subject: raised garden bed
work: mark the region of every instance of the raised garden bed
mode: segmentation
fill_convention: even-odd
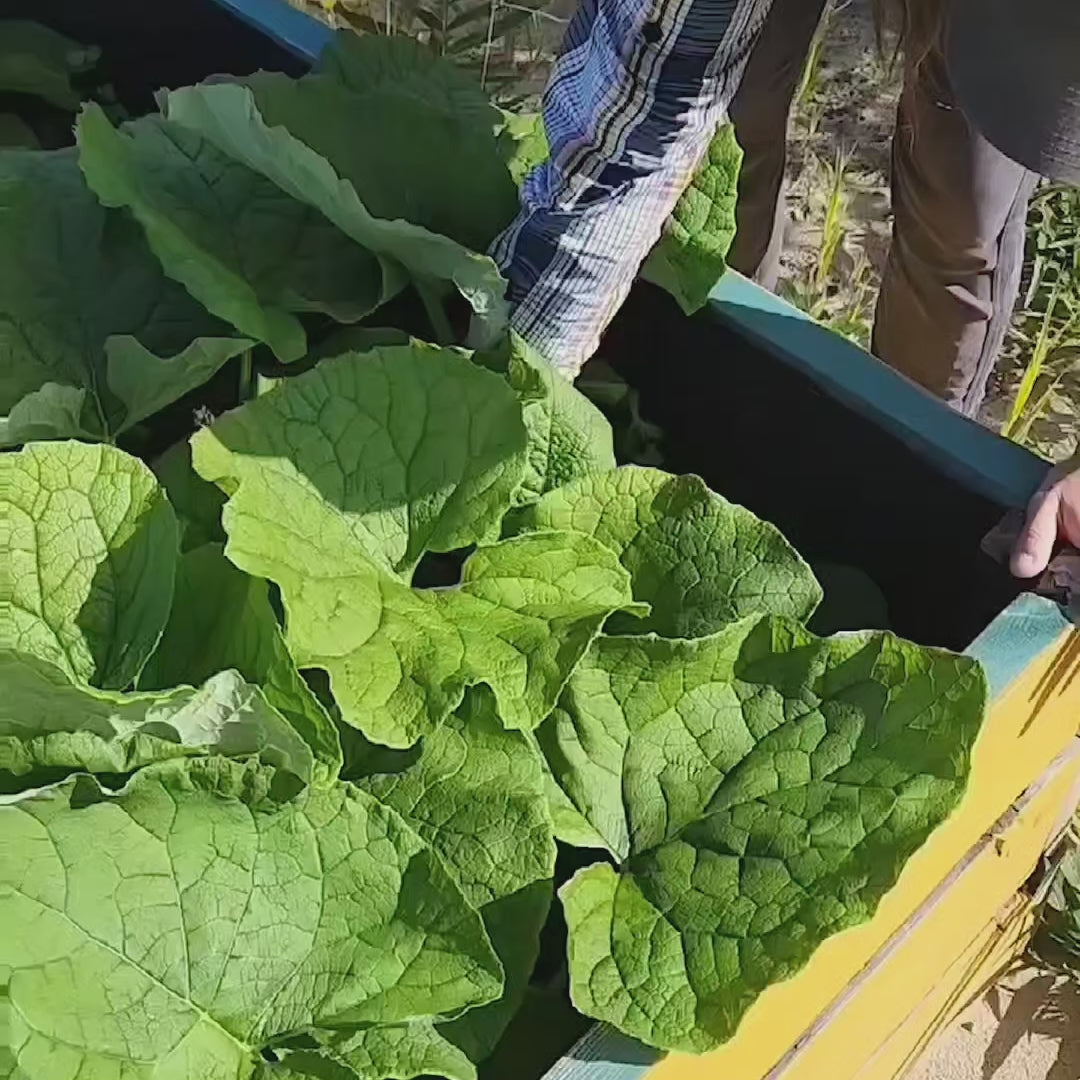
[[[940,890],[979,867],[983,906],[1012,895],[1074,801],[1072,641],[1060,611],[1028,597],[977,549],[983,533],[1038,482],[1037,461],[969,424],[740,279],[728,277],[693,319],[653,286],[642,285],[605,340],[602,358],[638,391],[644,416],[661,427],[664,467],[700,480],[613,466],[610,431],[599,412],[503,329],[490,265],[479,255],[491,204],[454,218],[482,167],[502,198],[501,157],[456,112],[461,85],[404,51],[385,95],[433,132],[479,162],[460,187],[418,187],[419,229],[397,205],[416,172],[378,190],[349,137],[386,107],[372,57],[302,85],[260,77],[183,89],[213,74],[301,73],[326,33],[291,9],[267,3],[175,3],[166,15],[120,1],[84,10],[47,2],[13,12],[100,47],[109,100],[79,115],[79,155],[0,157],[21,221],[63,210],[102,224],[77,248],[61,220],[54,229],[69,257],[52,288],[78,283],[69,325],[105,328],[66,338],[59,315],[20,297],[17,259],[0,279],[0,309],[15,327],[12,372],[62,353],[61,378],[28,380],[4,421],[14,526],[2,662],[11,716],[0,716],[0,780],[8,842],[0,853],[0,911],[9,935],[10,1057],[30,1080],[129,1068],[132,1076],[371,1080],[441,1074],[452,1079],[593,1075],[591,1062],[661,1076],[799,1077],[903,962],[918,974],[857,1040],[839,1076],[854,1076],[901,1026],[910,1044],[935,1023],[910,1019],[937,962],[959,993],[969,982],[956,969],[991,916],[979,907],[968,936],[943,950],[940,926],[960,901]],[[877,585],[891,634],[815,638],[817,585],[792,543],[828,583],[856,570]],[[406,126],[388,124],[356,142],[390,169],[410,150]],[[476,353],[410,344],[408,337],[462,341],[469,310],[453,281],[493,332]],[[107,321],[126,288],[152,280],[140,317]],[[147,114],[162,83],[164,119],[117,127],[109,107]],[[1015,854],[999,868],[985,834],[998,829]],[[862,629],[840,603],[827,611],[828,629]],[[113,260],[90,274],[81,261],[94,243]],[[661,1057],[634,1040],[715,1057]],[[569,1006],[567,982],[581,1011],[624,1029],[594,1028]],[[252,227],[252,206],[294,231]]]

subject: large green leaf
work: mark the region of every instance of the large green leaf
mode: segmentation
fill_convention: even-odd
[[[507,727],[528,731],[536,727],[551,710],[566,679],[612,612],[644,610],[631,600],[629,577],[609,550],[592,540],[563,531],[530,534],[478,549],[464,566],[460,588],[422,594],[423,600],[429,598],[460,639],[463,649],[463,673],[466,684],[487,683],[495,692],[499,716]]]
[[[437,110],[457,123],[466,132],[490,134],[508,122],[476,79],[450,60],[436,55],[434,51],[408,36],[359,34],[344,30],[338,32],[320,55],[315,66],[316,71],[333,77],[351,91],[360,95],[387,90],[415,98],[426,107]]]
[[[124,689],[133,681],[153,649],[169,615],[177,553],[176,517],[151,472],[143,463],[111,447],[71,443],[31,444],[19,452],[0,455],[0,502],[4,556],[0,579],[0,646],[28,653],[58,666],[74,678],[105,688]]]
[[[228,157],[199,135],[157,116],[147,116],[116,130],[98,105],[88,104],[81,112],[76,127],[80,165],[90,187],[106,206],[127,208],[143,227],[150,246],[168,275],[183,285],[203,306],[247,336],[267,343],[282,361],[295,360],[306,353],[306,336],[295,312],[319,311],[345,322],[358,321],[383,300],[383,272],[376,258],[342,233],[316,209],[291,197],[269,179]]]
[[[185,438],[170,447],[150,464],[155,475],[165,491],[178,519],[181,533],[181,551],[188,551],[211,542],[224,542],[225,535],[221,522],[221,515],[226,499],[219,488],[198,476],[192,467],[190,442]]]
[[[458,712],[423,741],[420,756],[401,772],[368,776],[357,784],[399,812],[441,856],[471,905],[479,911],[505,973],[506,987],[501,1000],[472,1011],[440,1029],[442,1035],[463,1049],[474,1062],[488,1056],[522,1000],[538,954],[539,936],[550,903],[556,851],[546,800],[542,760],[529,736],[504,729],[496,713],[492,695],[481,688],[470,692]]]
[[[280,766],[307,783],[312,773],[312,753],[297,733],[267,701],[262,693],[231,670],[210,676],[199,689],[183,686],[157,693],[126,693],[98,690],[73,682],[67,674],[45,661],[27,655],[0,651],[0,683],[5,691],[0,699],[0,771],[32,780],[36,770],[84,770],[100,773],[125,773],[152,762],[199,754],[216,753],[239,757],[257,755],[268,764]]]
[[[437,1077],[446,1080],[476,1080],[476,1069],[462,1051],[440,1035],[430,1021],[418,1021],[408,1024],[374,1026],[323,1038],[324,1046],[276,1051],[279,1061],[262,1063],[254,1080],[412,1080]]]
[[[505,374],[522,403],[522,414],[528,436],[526,471],[515,501],[528,503],[554,488],[591,473],[615,469],[612,427],[596,406],[515,333],[499,349],[475,355],[477,362]]]
[[[54,1080],[60,1067],[66,1076],[243,1080],[254,1072],[262,1046],[311,1026],[398,1023],[425,1016],[450,1016],[499,994],[502,974],[479,921],[433,851],[396,814],[348,785],[309,790],[284,806],[264,798],[270,772],[217,757],[156,765],[140,771],[118,795],[104,795],[85,775],[0,808],[0,959],[10,999],[11,1047],[26,1080]]]
[[[726,257],[735,235],[738,180],[743,154],[737,142],[733,125],[725,124],[718,129],[709,146],[705,157],[665,225],[663,236],[644,264],[642,277],[665,289],[677,300],[685,313],[692,314],[704,305],[710,293],[726,269]]]
[[[174,356],[159,359],[133,335],[113,335],[105,343],[106,364],[105,373],[108,389],[123,405],[123,417],[111,426],[114,435],[144,420],[210,379],[227,361],[247,351],[255,343],[245,338],[198,338]]]
[[[229,558],[246,572],[273,580],[282,590],[290,649],[300,665],[325,668],[344,719],[378,742],[405,747],[439,724],[458,706],[466,684],[488,682],[495,691],[501,716],[508,726],[531,729],[550,711],[571,668],[611,612],[629,604],[628,576],[610,551],[586,539],[546,532],[479,549],[467,563],[458,589],[414,591],[392,574],[408,576],[424,551],[448,551],[480,541],[495,531],[519,484],[524,466],[525,436],[520,407],[507,383],[456,353],[416,344],[335,358],[226,416],[193,438],[194,467],[231,495],[224,513]]]
[[[104,436],[102,417],[92,417],[92,397],[86,388],[53,382],[44,382],[14,403],[6,416],[0,418],[0,447],[8,447],[41,440],[80,437],[92,440]],[[90,378],[92,373],[87,372],[85,377]]]
[[[744,619],[713,636],[692,641],[648,637],[602,639],[576,670],[542,740],[555,776],[574,804],[605,839],[620,865],[596,864],[578,873],[561,891],[570,932],[569,953],[572,995],[578,1008],[658,1047],[703,1052],[729,1037],[762,989],[797,972],[825,937],[869,918],[909,857],[950,812],[963,792],[986,698],[985,681],[977,662],[875,632],[821,640],[788,619]]]
[[[468,147],[438,139],[446,155],[440,158],[426,142],[430,125],[424,124],[422,134],[405,126],[406,106],[391,123],[379,109],[370,129],[385,141],[377,145],[360,136],[370,98],[352,95],[330,76],[313,76],[303,83],[265,74],[256,78],[258,98],[251,86],[223,83],[169,91],[164,102],[167,117],[201,134],[227,154],[268,177],[295,198],[310,203],[360,245],[400,267],[417,280],[453,282],[474,309],[489,339],[500,333],[507,323],[505,284],[493,260],[404,216],[407,210],[452,226],[452,216],[463,213],[454,231],[466,226],[478,236],[487,234],[496,218],[506,216],[497,193],[483,179],[490,174],[482,170],[469,190],[467,162],[481,168]],[[378,171],[375,163],[396,156],[404,145],[410,149],[392,170]],[[457,178],[444,200],[435,189],[449,182],[447,175]],[[389,216],[366,204],[375,195]],[[410,130],[410,139],[401,140],[401,130]],[[323,153],[344,159],[337,165]]]
[[[554,743],[552,736],[557,729],[553,720],[541,726],[531,735],[543,761],[545,793],[556,839],[575,847],[603,850],[606,846],[605,840],[574,805],[556,779],[541,747],[546,744],[555,761],[558,757],[558,750]]]
[[[152,411],[205,381],[225,360],[250,346],[210,315],[178,285],[165,278],[135,223],[104,209],[86,187],[74,151],[0,153],[0,389],[0,444],[15,444],[39,438],[111,438]]]
[[[377,567],[354,541],[325,555],[300,542],[280,548],[257,518],[232,519],[227,513],[230,558],[248,572],[265,576],[279,584],[286,612],[287,642],[299,666],[324,668],[343,719],[377,743],[404,748],[438,727],[460,703],[466,686],[485,682],[494,690],[503,722],[512,727],[531,730],[551,711],[570,672],[612,611],[631,605],[629,578],[613,554],[590,538],[563,533],[539,533],[480,548],[464,565],[461,585],[452,589],[414,590]]]
[[[634,599],[651,605],[651,616],[644,620],[616,615],[607,629],[609,633],[654,632],[667,637],[695,637],[708,634],[739,618],[756,613],[788,615],[804,621],[821,600],[821,590],[807,565],[776,528],[710,491],[697,476],[674,477],[659,470],[630,466],[586,476],[551,492],[523,513],[528,528],[574,530],[590,535],[617,553],[633,580]]]
[[[286,646],[270,602],[266,581],[244,574],[225,558],[219,545],[209,544],[185,553],[179,562],[171,614],[159,644],[140,676],[139,684],[142,689],[164,689],[182,684],[197,684],[223,669],[235,669],[243,678],[260,687],[265,698],[286,720],[311,750],[330,778],[336,778],[342,763],[340,743],[333,722],[298,673]]]
[[[511,175],[517,185],[521,187],[529,174],[549,156],[549,147],[542,115],[538,113],[506,113],[504,126],[499,136],[501,149]]]
[[[526,434],[515,395],[500,378],[473,365],[459,353],[418,344],[336,356],[227,415],[192,439],[194,463],[199,473],[232,494],[224,516],[232,557],[240,566],[284,584],[267,566],[287,559],[302,574],[337,576],[355,552],[408,579],[424,551],[449,551],[476,543],[495,531],[521,479],[525,463]],[[242,549],[257,545],[265,565],[253,570]]]
[[[282,127],[328,161],[341,178],[351,183],[365,208],[379,220],[401,219],[463,244],[472,251],[482,252],[517,213],[517,190],[504,163],[490,124],[485,129],[456,118],[436,92],[421,96],[413,92],[417,80],[406,81],[404,91],[387,81],[355,94],[334,77],[312,75],[296,80],[280,74],[263,73],[245,80],[267,125]],[[399,137],[402,130],[410,132],[409,140]]]
[[[60,108],[73,110],[78,107],[80,98],[71,78],[92,68],[101,54],[98,48],[84,46],[39,23],[27,20],[0,20],[0,91],[21,93],[37,96]]]

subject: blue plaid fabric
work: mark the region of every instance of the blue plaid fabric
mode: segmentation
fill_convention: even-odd
[[[659,238],[664,221],[689,182],[733,96],[750,50],[772,0],[582,0],[571,22],[544,96],[543,116],[552,156],[525,181],[520,216],[494,244],[492,253],[509,279],[514,328],[572,378],[595,350],[604,329],[625,298],[644,258]]]

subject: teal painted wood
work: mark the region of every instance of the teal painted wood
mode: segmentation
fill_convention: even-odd
[[[605,1024],[596,1024],[545,1075],[543,1080],[640,1080],[662,1055]]]
[[[844,338],[807,317],[803,312],[731,270],[725,273],[711,293],[708,311],[739,329],[763,348],[809,376],[825,391],[895,435],[965,487],[1005,506],[1023,506],[1040,483],[1048,466],[1040,458],[948,408],[936,398]]]
[[[281,0],[215,0],[219,5],[278,43],[299,58],[311,63],[317,59],[332,37],[334,32],[322,22]]]
[[[988,626],[964,652],[983,663],[990,686],[991,701],[1001,696],[1010,683],[1015,679],[1072,624],[1063,608],[1055,602],[1029,593],[1019,597]]]
[[[983,663],[990,686],[991,701],[1000,697],[1011,683],[1072,624],[1059,604],[1032,594],[1026,594],[1019,597],[992,622],[964,652]],[[605,1024],[596,1024],[545,1075],[543,1080],[641,1080],[662,1055]]]

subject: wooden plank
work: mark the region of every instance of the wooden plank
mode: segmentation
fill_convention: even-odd
[[[857,1080],[898,1080],[912,1070],[934,1039],[960,1016],[970,1003],[987,991],[1024,953],[1038,922],[1038,908],[1024,892],[1014,893],[999,914],[984,926],[967,950],[959,957],[919,1005],[856,1075]]]
[[[827,1075],[833,1080],[894,1080],[887,1058],[874,1059],[918,1007],[957,976],[956,962],[1028,877],[1042,854],[1071,818],[1080,797],[1080,741],[1075,738],[1039,780],[1022,795],[860,973],[815,1024],[809,1033],[762,1080],[812,1080]],[[942,1022],[931,1014],[923,1018],[931,1025]],[[909,1038],[918,1033],[908,1028]],[[962,985],[954,989],[967,993]]]

